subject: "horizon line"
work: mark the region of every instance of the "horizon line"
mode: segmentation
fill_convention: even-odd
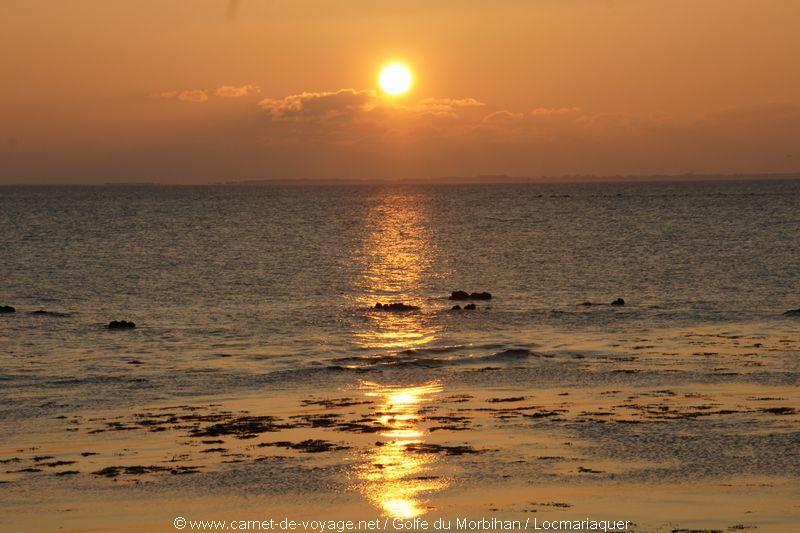
[[[693,173],[671,174],[618,174],[614,175],[572,174],[553,176],[528,177],[503,174],[490,174],[470,176],[439,176],[423,178],[260,178],[190,183],[147,181],[66,182],[0,183],[0,187],[189,187],[222,186],[319,185],[402,185],[406,184],[421,185],[429,184],[434,185],[509,184],[569,183],[672,182],[745,181],[788,181],[800,179],[800,171],[791,172],[753,173]]]

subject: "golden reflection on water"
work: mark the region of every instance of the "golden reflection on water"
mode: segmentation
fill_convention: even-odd
[[[359,309],[371,308],[378,302],[386,303],[401,302],[422,307],[422,311],[405,312],[365,311],[365,322],[356,326],[354,332],[357,342],[364,348],[390,351],[416,348],[436,340],[439,329],[435,322],[426,317],[424,296],[428,287],[428,272],[437,253],[428,218],[428,196],[416,193],[390,192],[375,197],[365,218],[368,232],[361,249],[354,259],[361,263],[361,274],[357,284],[355,303]],[[385,515],[394,518],[414,518],[427,512],[426,495],[443,489],[449,484],[446,478],[432,475],[437,458],[434,454],[413,452],[407,449],[410,445],[424,442],[427,433],[421,423],[421,409],[443,388],[437,382],[408,387],[362,383],[366,396],[379,399],[376,415],[383,429],[379,434],[379,443],[370,447],[365,460],[356,470],[360,489],[368,500]]]
[[[426,494],[442,490],[448,486],[447,478],[431,476],[432,468],[437,459],[435,455],[409,452],[406,448],[410,445],[423,442],[426,434],[420,426],[421,408],[442,390],[441,384],[435,382],[413,387],[394,387],[365,382],[366,396],[380,398],[381,403],[378,409],[379,421],[386,429],[380,433],[381,445],[374,445],[368,455],[368,460],[359,470],[358,475],[362,482],[362,489],[367,499],[389,517],[405,519],[417,517],[428,511],[424,498]]]
[[[428,198],[425,194],[392,192],[377,197],[366,214],[365,221],[369,228],[368,235],[357,258],[362,264],[362,272],[356,298],[356,306],[363,308],[371,307],[379,301],[385,303],[400,302],[420,306],[424,305],[422,294],[425,289],[425,273],[430,267],[436,252],[427,213]],[[356,329],[355,334],[358,342],[366,348],[389,349],[406,349],[420,346],[435,340],[438,329],[421,312],[388,312],[372,311],[367,313],[365,327]]]

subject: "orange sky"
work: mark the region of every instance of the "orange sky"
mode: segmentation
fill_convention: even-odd
[[[234,16],[228,16],[229,0],[140,0],[135,2],[27,0],[0,2],[2,83],[0,90],[0,179],[2,183],[144,181],[185,183],[285,177],[418,178],[447,175],[506,174],[518,175],[783,172],[800,170],[800,3],[796,0],[518,0],[403,1],[363,0],[238,0]],[[378,69],[393,58],[405,61],[417,76],[412,93],[388,102],[376,88]]]

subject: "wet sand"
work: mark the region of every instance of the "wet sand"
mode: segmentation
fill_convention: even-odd
[[[0,452],[0,491],[4,510],[0,522],[4,530],[172,530],[176,515],[192,520],[341,519],[485,518],[555,520],[629,520],[633,531],[794,531],[800,522],[800,392],[796,380],[799,339],[788,323],[776,329],[721,326],[603,339],[602,335],[560,342],[556,336],[540,348],[505,350],[489,356],[457,357],[447,350],[332,360],[311,384],[278,384],[255,391],[210,394],[181,402],[156,400],[144,405],[61,411],[50,405],[45,416],[6,422]]]

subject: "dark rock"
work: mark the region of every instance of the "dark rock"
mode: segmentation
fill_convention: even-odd
[[[464,291],[454,291],[449,298],[451,300],[489,300],[493,297],[490,293],[486,292],[478,292],[468,293]]]
[[[4,306],[0,306],[0,313],[7,314],[16,312],[15,308],[11,306],[3,305]]]
[[[800,317],[800,308],[792,310],[790,310],[783,313],[783,316],[798,317]]]
[[[612,302],[611,303],[610,305],[615,306],[623,306],[626,304],[625,303],[624,299],[620,298],[618,298]]]
[[[135,322],[123,320],[119,321],[114,320],[107,325],[108,329],[132,329],[136,327]]]
[[[459,305],[455,305],[450,309],[454,311],[461,310],[462,310],[462,307]]]
[[[579,305],[584,306],[590,306],[594,305],[591,303],[593,302],[587,301],[584,302]]]
[[[420,307],[411,305],[408,305],[401,302],[396,302],[388,304],[377,303],[373,309],[377,310],[397,312],[413,311],[420,310]]]
[[[476,309],[476,305],[472,303],[465,305],[463,309],[466,310],[474,310]]]

